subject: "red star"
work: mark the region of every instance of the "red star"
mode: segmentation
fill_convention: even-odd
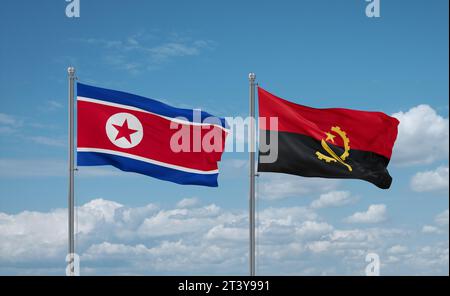
[[[118,132],[117,136],[116,136],[115,140],[117,140],[124,137],[131,145],[131,138],[130,136],[138,131],[139,130],[130,129],[128,126],[127,120],[126,118],[122,126],[112,124],[116,129]]]

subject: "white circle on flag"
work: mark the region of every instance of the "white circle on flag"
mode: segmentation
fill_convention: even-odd
[[[138,145],[141,141],[143,137],[143,128],[141,123],[136,116],[128,113],[116,113],[109,118],[106,123],[106,133],[109,139],[115,146],[126,149],[134,147]]]

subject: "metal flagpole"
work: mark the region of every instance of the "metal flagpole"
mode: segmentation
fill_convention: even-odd
[[[249,155],[250,159],[249,168],[250,174],[249,207],[249,225],[250,245],[249,254],[250,272],[250,276],[255,276],[255,255],[256,251],[255,244],[256,240],[255,239],[255,123],[256,125],[255,116],[255,83],[256,75],[253,73],[249,73],[249,85],[250,89],[249,93],[250,107],[250,145],[249,149],[250,151]]]
[[[68,216],[69,248],[69,266],[70,268],[69,275],[73,276],[75,275],[74,264],[75,245],[74,234],[74,169],[75,171],[74,162],[74,93],[75,71],[75,67],[68,67],[69,90],[69,94],[68,98],[69,108],[68,107],[69,113],[69,179],[68,202]]]

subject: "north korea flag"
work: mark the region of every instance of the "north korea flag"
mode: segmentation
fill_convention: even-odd
[[[221,159],[225,144],[225,139],[228,132],[224,118],[216,117],[204,111],[176,108],[152,99],[128,93],[77,83],[77,166],[95,166],[110,165],[127,172],[133,172],[184,185],[198,185],[214,187],[218,186],[218,164]],[[180,141],[188,145],[178,146]]]
[[[341,108],[317,109],[296,104],[278,97],[259,87],[258,90],[260,120],[266,120],[267,124],[260,126],[260,136],[266,136],[259,141],[269,140],[271,135],[278,136],[278,146],[270,145],[270,151],[259,152],[258,172],[276,172],[311,177],[359,179],[367,181],[383,189],[387,189],[391,186],[392,178],[387,170],[398,131],[398,120],[381,112],[360,111]],[[273,149],[278,149],[278,156],[275,161],[269,163],[261,160],[270,153],[274,153]],[[278,118],[278,126],[268,124],[270,117]]]

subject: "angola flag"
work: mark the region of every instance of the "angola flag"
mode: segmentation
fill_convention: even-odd
[[[278,147],[271,147],[269,142],[270,149],[278,149],[278,157],[273,163],[262,163],[262,156],[273,152],[269,151],[264,153],[259,151],[258,172],[275,172],[310,177],[360,179],[365,180],[383,189],[388,189],[393,181],[387,169],[391,156],[394,143],[397,137],[398,120],[383,113],[352,110],[340,108],[318,109],[299,105],[280,98],[258,87],[259,107],[259,113],[260,119],[274,117],[278,118],[278,126],[260,125],[260,135],[264,135],[266,139],[270,139],[270,133],[278,133]]]

